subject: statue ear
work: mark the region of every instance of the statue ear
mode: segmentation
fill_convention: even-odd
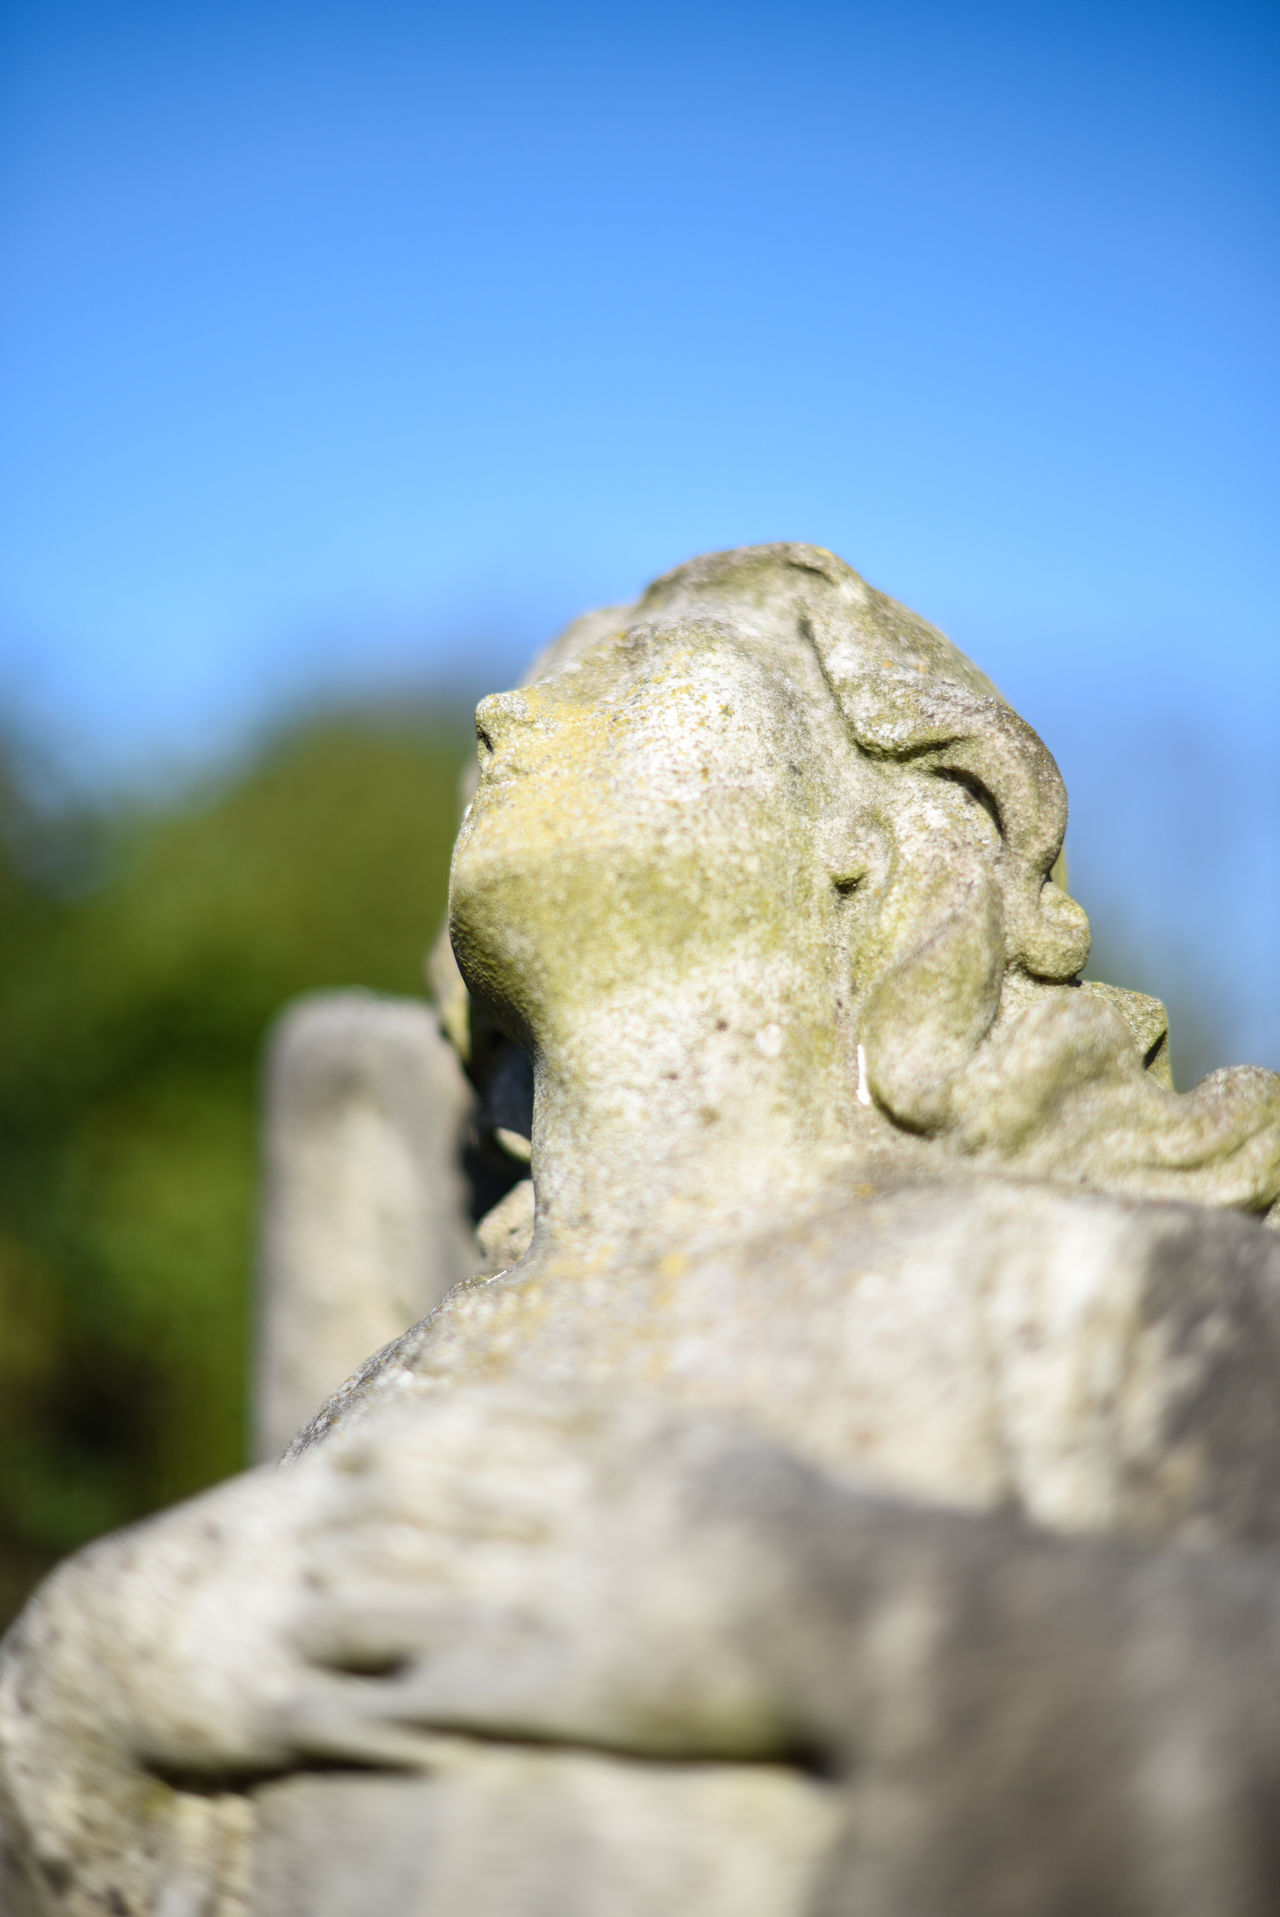
[[[1005,961],[1001,897],[991,873],[979,871],[963,876],[947,898],[939,900],[932,871],[899,877],[893,893],[894,918],[904,917],[908,928],[899,949],[875,983],[859,1024],[867,1089],[897,1121],[915,1131],[933,1132],[947,1128],[953,1120],[951,1088],[991,1028],[999,1003]]]
[[[850,678],[834,687],[858,745],[871,757],[916,763],[923,772],[964,782],[990,810],[1004,842],[1004,858],[996,876],[1002,895],[1006,957],[1037,978],[1058,981],[1075,977],[1087,959],[1090,941],[1087,915],[1049,876],[1061,852],[1067,817],[1066,791],[1057,766],[1038,736],[1008,706],[945,680],[884,672]]]

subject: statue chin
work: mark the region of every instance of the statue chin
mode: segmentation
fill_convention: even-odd
[[[594,846],[585,861],[581,844],[566,843],[563,832],[539,834],[536,817],[507,795],[482,813],[474,808],[456,848],[450,879],[449,935],[458,967],[469,993],[495,1023],[526,1046],[562,1004],[584,990],[603,989],[617,935],[615,902],[617,861]]]

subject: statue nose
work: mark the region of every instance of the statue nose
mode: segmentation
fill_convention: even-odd
[[[517,726],[530,723],[532,716],[526,699],[519,691],[487,695],[477,706],[475,716],[476,735],[483,763],[485,755],[494,753]]]

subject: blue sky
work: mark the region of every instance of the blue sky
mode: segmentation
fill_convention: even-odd
[[[783,536],[823,542],[952,632],[1040,727],[1069,775],[1078,884],[1181,976],[1217,978],[1230,1039],[1280,1066],[1280,517],[1278,272],[1280,13],[1263,6],[646,5],[644,9],[356,4],[29,4],[0,8],[0,691],[92,768],[135,773],[225,746],[265,713],[318,693],[442,678],[483,689],[584,604],[629,597],[646,578],[699,549]]]

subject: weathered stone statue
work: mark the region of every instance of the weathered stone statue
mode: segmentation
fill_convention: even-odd
[[[480,779],[455,850],[449,922],[460,976],[436,960],[443,1019],[480,1094],[472,1158],[493,1150],[476,1277],[360,1368],[294,1441],[289,1457],[79,1554],[46,1583],[3,1648],[0,1758],[11,1907],[38,1912],[284,1913],[286,1917],[666,1917],[969,1917],[1073,1912],[1252,1917],[1280,1904],[1280,1237],[1280,1079],[1246,1068],[1173,1092],[1162,1008],[1137,994],[1082,982],[1088,921],[1057,882],[1067,802],[1046,748],[945,638],[817,548],[781,546],[708,556],[655,583],[635,607],[587,617],[555,644],[525,687],[479,706]],[[269,1428],[306,1330],[307,1234],[275,1233],[293,1304],[276,1316]],[[446,1224],[377,1238],[423,1246],[415,1271],[454,1269],[463,1199],[439,1173]]]

